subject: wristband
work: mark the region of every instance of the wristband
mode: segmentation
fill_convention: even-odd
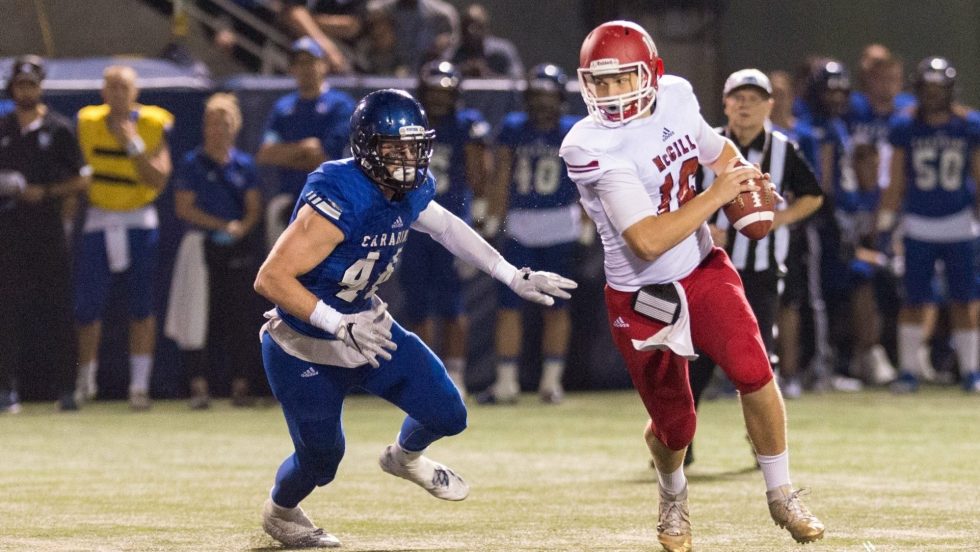
[[[508,286],[510,286],[519,271],[515,266],[503,259],[501,259],[493,268],[491,272],[492,277]]]
[[[340,326],[342,314],[326,304],[320,299],[310,317],[309,323],[332,334],[336,334]]]
[[[126,152],[128,157],[136,157],[144,153],[146,148],[145,143],[140,136],[136,136],[129,138],[126,144]]]

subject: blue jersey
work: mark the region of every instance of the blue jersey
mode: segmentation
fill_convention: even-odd
[[[852,140],[842,119],[838,118],[824,118],[812,117],[805,121],[813,138],[816,170],[819,179],[823,179],[823,167],[820,161],[820,152],[828,143],[832,148],[832,162],[831,166],[833,190],[830,194],[834,209],[846,212],[855,212],[860,210],[861,200],[859,196],[857,182],[851,162],[852,152]]]
[[[890,138],[892,145],[905,149],[905,171],[907,182],[904,204],[904,212],[927,217],[943,217],[958,213],[972,206],[974,201],[975,185],[970,176],[971,153],[980,145],[980,114],[971,111],[966,118],[955,115],[946,124],[936,127],[927,125],[912,115],[897,116],[891,127]]]
[[[303,286],[326,304],[342,313],[358,312],[371,308],[371,299],[380,285],[390,278],[409,234],[409,228],[436,194],[434,180],[430,175],[420,188],[407,193],[401,201],[389,201],[376,184],[359,169],[352,158],[325,163],[310,175],[294,209],[290,222],[294,220],[300,208],[306,203],[343,232],[344,239],[321,263],[298,278]],[[309,336],[333,340],[332,335],[280,309],[281,318],[294,329]]]
[[[280,98],[275,104],[267,122],[262,144],[294,142],[311,137],[320,139],[324,152],[328,159],[339,159],[343,157],[348,143],[349,123],[355,104],[354,100],[345,92],[329,89],[315,99],[303,99],[295,92]],[[305,171],[280,168],[279,172],[280,192],[297,195],[306,181],[307,175]]]
[[[497,140],[498,145],[513,148],[512,177],[509,198],[509,209],[550,209],[569,205],[579,200],[576,185],[568,178],[566,167],[557,153],[565,136],[580,117],[568,115],[562,116],[557,127],[547,132],[538,131],[524,112],[513,112],[504,118]]]
[[[811,126],[805,121],[800,119],[796,119],[794,126],[790,129],[773,124],[773,130],[781,132],[787,136],[791,142],[795,142],[804,158],[810,165],[819,182],[820,177],[817,159],[817,147],[815,143]]]
[[[844,119],[850,133],[856,143],[867,144],[888,144],[890,121],[893,116],[907,112],[916,102],[914,95],[904,92],[897,95],[894,99],[892,109],[887,113],[876,113],[872,107],[867,95],[861,92],[855,92],[850,95],[848,109]]]
[[[195,205],[207,214],[226,220],[241,220],[245,213],[245,195],[248,190],[259,188],[259,178],[252,156],[233,148],[227,164],[220,164],[205,154],[203,148],[199,147],[187,153],[178,165],[174,174],[173,185],[176,190],[187,190],[195,193]]]
[[[467,145],[484,143],[489,131],[489,125],[480,112],[474,109],[464,109],[444,118],[432,126],[437,133],[429,166],[429,171],[435,179],[437,202],[451,212],[463,219],[469,221],[469,208],[472,198],[472,183],[467,182],[465,150]]]

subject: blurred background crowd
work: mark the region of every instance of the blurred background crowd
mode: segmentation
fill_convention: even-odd
[[[92,0],[83,8],[66,0],[10,0],[25,9],[12,10],[0,38],[5,95],[0,102],[0,384],[0,412],[17,412],[22,399],[47,399],[68,412],[95,398],[127,398],[135,411],[150,408],[152,398],[189,398],[191,408],[208,408],[212,396],[230,396],[233,405],[248,407],[267,394],[256,335],[267,306],[251,289],[255,271],[288,220],[307,173],[326,161],[349,156],[348,120],[357,99],[374,88],[401,87],[417,93],[439,135],[431,169],[440,185],[438,200],[472,224],[517,264],[531,254],[583,284],[571,301],[547,310],[496,301],[493,281],[443,256],[420,234],[411,236],[399,271],[382,292],[393,312],[439,352],[458,385],[483,403],[516,401],[519,389],[540,390],[540,400],[560,403],[564,389],[628,388],[629,379],[612,348],[602,306],[602,254],[593,229],[578,215],[577,197],[557,153],[563,135],[586,111],[577,92],[577,49],[586,30],[611,18],[633,19],[651,31],[669,72],[691,80],[708,121],[722,125],[722,82],[732,70],[758,66],[771,80],[771,127],[792,137],[815,172],[826,200],[817,214],[791,228],[796,277],[784,280],[793,290],[775,322],[773,358],[785,396],[887,385],[893,392],[914,392],[922,381],[980,392],[976,378],[976,305],[964,313],[951,308],[942,262],[926,286],[935,305],[918,320],[913,363],[901,350],[903,285],[905,251],[898,231],[882,239],[875,230],[883,190],[889,186],[894,117],[914,112],[923,97],[922,59],[942,55],[951,63],[944,82],[954,109],[968,118],[980,91],[969,22],[980,18],[980,7],[970,2],[940,2],[946,9],[922,7],[884,17],[890,2],[826,3],[619,1],[271,0]],[[720,379],[710,386],[708,397],[735,393]],[[976,182],[968,176],[959,185],[976,201]],[[975,236],[965,262],[977,263]]]

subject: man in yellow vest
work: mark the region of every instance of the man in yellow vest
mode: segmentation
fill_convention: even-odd
[[[129,307],[130,382],[129,401],[134,411],[150,408],[149,384],[155,345],[156,324],[153,295],[158,252],[158,217],[154,201],[166,185],[172,170],[171,156],[165,137],[173,122],[173,115],[162,108],[137,104],[137,73],[128,66],[110,66],[105,70],[102,92],[104,104],[84,107],[78,114],[78,137],[84,155],[93,172],[87,209],[76,266],[76,316],[79,326],[79,376],[75,393],[82,399],[90,399],[96,396],[97,357],[101,333],[101,320],[110,288],[115,285],[124,285]]]

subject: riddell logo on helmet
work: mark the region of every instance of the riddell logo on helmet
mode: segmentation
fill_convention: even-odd
[[[401,138],[423,136],[425,135],[425,128],[421,126],[415,125],[407,125],[399,128],[399,135]]]
[[[619,60],[615,58],[603,58],[591,62],[589,67],[591,71],[595,72],[608,71],[618,71],[620,64]]]

